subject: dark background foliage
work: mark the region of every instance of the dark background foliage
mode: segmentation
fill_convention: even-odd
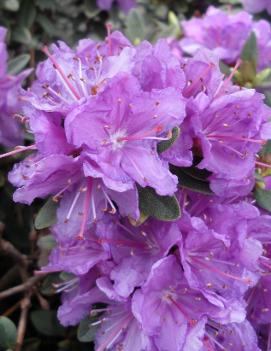
[[[37,218],[39,231],[34,226],[34,219],[42,205],[43,201],[37,201],[30,207],[12,203],[13,188],[8,184],[7,175],[13,164],[21,158],[16,157],[11,159],[0,159],[0,166],[0,290],[0,344],[3,350],[10,348],[18,351],[79,350],[91,350],[90,344],[78,341],[76,328],[64,328],[60,326],[56,318],[56,311],[60,301],[59,295],[55,294],[56,283],[65,281],[65,276],[56,274],[43,278],[39,276],[34,276],[34,271],[46,263],[48,254],[54,243],[47,229],[43,229],[45,223],[49,219],[42,216]],[[95,0],[0,0],[0,25],[8,27],[8,36],[7,40],[10,57],[10,69],[12,73],[17,73],[27,66],[34,68],[39,61],[44,58],[40,50],[43,45],[60,39],[72,46],[80,39],[88,37],[97,38],[103,38],[106,33],[105,26],[107,22],[112,23],[114,29],[121,29],[136,44],[145,39],[153,41],[160,37],[180,36],[179,19],[203,13],[210,4],[218,5],[219,1],[205,0],[138,0],[138,7],[125,16],[115,7],[108,13],[97,8]],[[84,338],[84,324],[80,330],[79,340],[84,341],[92,338]],[[220,5],[227,3],[233,5],[238,4],[237,0],[221,1]],[[25,329],[25,335],[22,341],[20,336]],[[16,330],[18,335],[16,347]],[[18,292],[14,295],[14,288]],[[26,134],[26,139],[31,137]]]

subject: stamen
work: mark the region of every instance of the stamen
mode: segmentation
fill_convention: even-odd
[[[87,222],[91,198],[92,188],[93,183],[92,178],[89,177],[87,180],[87,186],[85,198],[84,202],[83,213],[83,217],[80,230],[78,235],[77,238],[79,240],[83,240],[84,238],[84,234],[86,227]]]
[[[232,135],[214,134],[210,134],[206,136],[208,139],[212,138],[221,139],[241,141],[245,141],[253,143],[262,144],[260,145],[264,145],[268,142],[265,140],[254,139],[242,137]]]
[[[75,206],[78,200],[81,193],[81,191],[78,191],[75,196],[74,198],[71,206],[66,217],[66,218],[65,222],[69,222],[67,221],[69,220],[71,216]]]
[[[44,46],[42,50],[44,53],[45,54],[46,54],[53,64],[55,68],[62,78],[73,95],[77,100],[80,100],[80,96],[73,86],[64,72],[61,67],[58,63],[54,57],[49,51],[47,46]]]
[[[53,199],[54,202],[58,202],[63,193],[70,187],[72,183],[70,179],[68,181],[68,185],[61,190],[55,195],[54,195],[52,199]]]
[[[96,222],[97,217],[96,212],[95,201],[94,197],[94,193],[92,193],[91,200],[91,204],[93,219],[94,222]]]
[[[205,332],[209,339],[213,341],[221,350],[226,351],[227,351],[226,348],[222,347],[224,346],[222,345],[210,334],[206,331]]]
[[[111,37],[112,25],[111,23],[107,23],[106,26],[107,31],[108,47],[108,55],[111,56],[113,51],[112,48],[112,39]]]
[[[189,317],[187,313],[180,304],[173,299],[171,295],[168,295],[167,297],[177,308],[185,317],[188,321],[189,319]]]
[[[211,267],[200,259],[197,258],[192,256],[192,260],[197,262],[200,265],[210,271],[218,274],[227,278],[228,278],[239,281],[248,285],[251,285],[252,281],[248,278],[242,278],[223,271],[214,266]]]
[[[119,142],[128,141],[134,141],[147,139],[164,140],[168,140],[168,138],[159,138],[155,136],[151,135],[155,132],[155,133],[159,133],[162,132],[163,128],[163,126],[161,125],[156,125],[152,130],[148,131],[141,135],[139,134],[132,134],[127,136],[119,137],[118,140]]]
[[[36,150],[37,148],[35,144],[28,146],[16,146],[14,150],[11,151],[4,154],[2,154],[0,155],[0,159],[14,155],[18,153],[19,153],[30,150]]]
[[[260,167],[266,168],[270,168],[271,170],[271,165],[270,164],[262,163],[264,162],[255,161],[255,164]]]
[[[96,351],[103,351],[110,348],[123,331],[127,328],[128,324],[131,322],[132,318],[130,315],[129,315],[118,323],[116,327],[113,330],[108,336],[104,342],[98,347]]]
[[[111,214],[115,214],[117,211],[113,203],[108,195],[102,187],[102,191],[106,199],[110,205],[111,206],[111,210],[109,211]]]
[[[219,86],[215,94],[214,95],[215,98],[219,97],[219,95],[223,94],[227,88],[234,76],[238,69],[242,63],[242,60],[238,59],[235,66],[234,67],[230,75],[223,81],[222,85]]]

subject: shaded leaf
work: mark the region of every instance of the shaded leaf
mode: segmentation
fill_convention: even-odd
[[[170,221],[175,220],[180,217],[181,213],[179,204],[175,196],[161,196],[156,194],[155,190],[149,187],[144,188],[138,187],[139,195],[139,202],[140,210],[144,215],[151,216],[157,219],[165,221]]]
[[[173,145],[178,138],[180,134],[180,128],[176,127],[174,127],[172,131],[172,135],[170,139],[168,140],[163,141],[159,143],[158,142],[157,149],[158,153],[161,153],[165,151]]]
[[[137,42],[146,39],[147,33],[147,28],[146,24],[144,20],[144,14],[140,8],[133,8],[129,13],[127,17],[126,24],[126,33],[128,37],[132,42]]]
[[[89,342],[94,341],[97,331],[98,330],[100,325],[99,324],[95,325],[92,325],[93,322],[94,324],[96,320],[97,322],[97,317],[87,317],[81,321],[78,327],[77,332],[77,337],[80,342]]]
[[[21,72],[27,65],[30,59],[30,55],[26,54],[22,54],[18,56],[17,56],[9,61],[8,64],[8,70],[9,74],[14,75],[15,75]]]
[[[56,245],[56,242],[53,236],[54,235],[49,234],[41,237],[40,237],[37,243],[38,247],[43,250],[49,250],[53,249]]]
[[[180,168],[173,166],[171,166],[171,172],[177,176],[178,176],[179,182],[179,186],[193,191],[209,195],[212,194],[208,181],[206,181],[206,179],[200,177],[203,177],[203,173],[198,172],[194,169],[189,168],[184,171],[184,168]]]
[[[15,324],[8,318],[3,316],[1,316],[0,319],[0,347],[4,349],[8,349],[13,347],[16,344],[17,332]]]
[[[254,196],[256,200],[258,205],[262,208],[270,212],[271,212],[271,191],[269,190],[262,189],[257,187],[254,192]]]
[[[61,336],[65,335],[65,327],[61,326],[57,318],[56,311],[48,310],[34,310],[30,315],[30,317],[31,321],[38,332],[44,335],[51,336]]]
[[[35,228],[39,230],[50,227],[51,226],[56,223],[56,212],[58,204],[51,199],[50,197],[40,210],[38,214],[35,219]]]
[[[257,64],[258,55],[257,44],[257,40],[256,36],[254,32],[252,32],[245,44],[241,53],[241,59],[245,61],[252,62],[255,66],[256,68]]]
[[[20,5],[18,0],[2,0],[2,2],[1,7],[5,9],[6,10],[10,11],[15,12],[19,10]]]
[[[60,277],[60,273],[51,273],[44,278],[41,285],[40,290],[41,293],[46,296],[50,296],[56,294],[56,289],[55,284],[58,284],[62,282],[63,281]]]
[[[36,14],[36,8],[33,0],[23,0],[20,6],[19,25],[19,26],[27,28],[30,28],[33,24],[35,20]]]

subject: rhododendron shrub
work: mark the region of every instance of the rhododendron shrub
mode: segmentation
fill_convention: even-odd
[[[270,240],[271,216],[256,207],[251,193],[256,184],[255,171],[269,169],[261,151],[271,136],[271,110],[264,102],[264,95],[252,89],[244,88],[232,83],[238,64],[230,76],[224,76],[219,67],[220,54],[228,63],[237,60],[246,37],[236,40],[221,33],[227,48],[209,51],[204,43],[204,33],[197,28],[202,20],[192,20],[186,30],[199,36],[197,46],[183,38],[183,49],[189,48],[190,58],[175,55],[167,41],[161,39],[153,45],[146,41],[134,47],[121,32],[108,33],[105,41],[81,40],[74,50],[62,42],[42,49],[47,58],[37,66],[35,80],[29,88],[21,91],[20,105],[17,113],[32,134],[34,143],[13,150],[2,157],[24,152],[30,153],[24,160],[16,164],[9,174],[9,180],[15,186],[14,201],[30,205],[36,198],[50,198],[45,207],[57,210],[51,229],[56,244],[41,272],[46,274],[64,271],[68,274],[63,282],[54,286],[63,294],[57,317],[64,326],[87,325],[87,331],[95,330],[95,347],[97,351],[110,350],[142,351],[147,350],[198,351],[225,350],[233,346],[237,350],[260,350],[258,340],[262,326],[270,323],[268,298],[260,297],[268,293],[268,275],[271,267]],[[236,33],[236,26],[252,26],[251,17],[246,14],[236,15],[227,22],[227,16],[211,8],[207,16],[218,16],[218,25],[229,25],[228,35]],[[38,214],[36,225],[40,229],[47,226]],[[217,23],[210,18],[210,31]],[[244,37],[249,30],[238,30]]]

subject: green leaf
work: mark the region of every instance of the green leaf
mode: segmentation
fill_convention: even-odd
[[[252,32],[245,44],[241,53],[241,59],[245,61],[252,62],[256,68],[257,65],[258,54],[257,45],[257,40],[256,36],[254,32]]]
[[[96,320],[97,322],[97,317],[87,317],[81,321],[78,327],[77,332],[77,337],[80,342],[92,342],[95,338],[98,328],[99,330],[99,325],[92,325]]]
[[[227,76],[229,76],[231,73],[231,68],[221,60],[219,62],[220,71]]]
[[[42,27],[43,31],[49,35],[49,36],[53,36],[57,34],[57,31],[54,24],[48,17],[49,16],[42,15],[44,14],[39,14],[37,17],[37,23]]]
[[[1,5],[1,7],[8,11],[10,11],[15,12],[19,10],[20,5],[18,0],[1,0],[4,2]]]
[[[48,310],[34,310],[30,315],[30,317],[31,321],[38,332],[44,335],[51,336],[64,336],[65,334],[65,327],[61,326],[57,318],[56,311]]]
[[[15,75],[21,72],[27,65],[30,59],[30,55],[26,54],[22,54],[18,56],[17,56],[9,61],[8,64],[8,71],[10,75]]]
[[[56,212],[58,205],[57,203],[50,198],[47,201],[41,209],[35,219],[35,228],[39,230],[47,228],[51,226],[56,223]]]
[[[32,35],[28,28],[24,27],[17,27],[12,33],[12,39],[17,42],[22,43],[20,44],[30,45],[32,41]]]
[[[139,8],[133,8],[129,13],[127,17],[126,24],[126,33],[129,39],[133,42],[139,42],[144,39],[146,39],[147,33],[147,26],[144,20],[144,12]]]
[[[56,242],[53,236],[54,235],[49,234],[39,238],[39,239],[37,243],[38,247],[43,250],[51,250],[56,246]]]
[[[165,151],[173,145],[178,138],[180,134],[180,129],[178,127],[174,127],[172,131],[172,135],[170,139],[169,140],[161,141],[162,142],[158,143],[157,148],[158,153],[161,153]]]
[[[140,210],[144,215],[151,216],[159,220],[168,221],[172,221],[177,219],[180,217],[181,213],[179,204],[175,196],[161,196],[156,194],[155,190],[149,187],[144,188],[138,187],[139,197],[139,202]]]
[[[254,191],[254,196],[256,200],[258,205],[262,208],[270,212],[271,212],[271,191],[269,190],[265,190],[257,187]]]
[[[101,11],[101,10],[97,5],[95,0],[85,0],[84,3],[84,12],[87,18],[93,18],[98,15]]]
[[[170,169],[173,174],[177,175],[177,176],[179,180],[179,186],[190,190],[204,194],[209,195],[213,194],[206,179],[206,175],[210,175],[203,170],[199,170],[194,167],[186,168],[180,168],[175,166],[171,166]]]
[[[46,296],[51,296],[55,294],[56,294],[56,289],[55,284],[58,284],[64,281],[60,278],[60,273],[51,273],[44,278],[41,285],[40,290],[41,293]]]
[[[36,15],[36,8],[33,0],[23,0],[20,6],[19,19],[19,25],[20,27],[31,28],[34,23]]]
[[[0,347],[6,350],[7,349],[11,348],[16,344],[17,332],[15,324],[8,318],[3,316],[1,316],[0,319]]]

